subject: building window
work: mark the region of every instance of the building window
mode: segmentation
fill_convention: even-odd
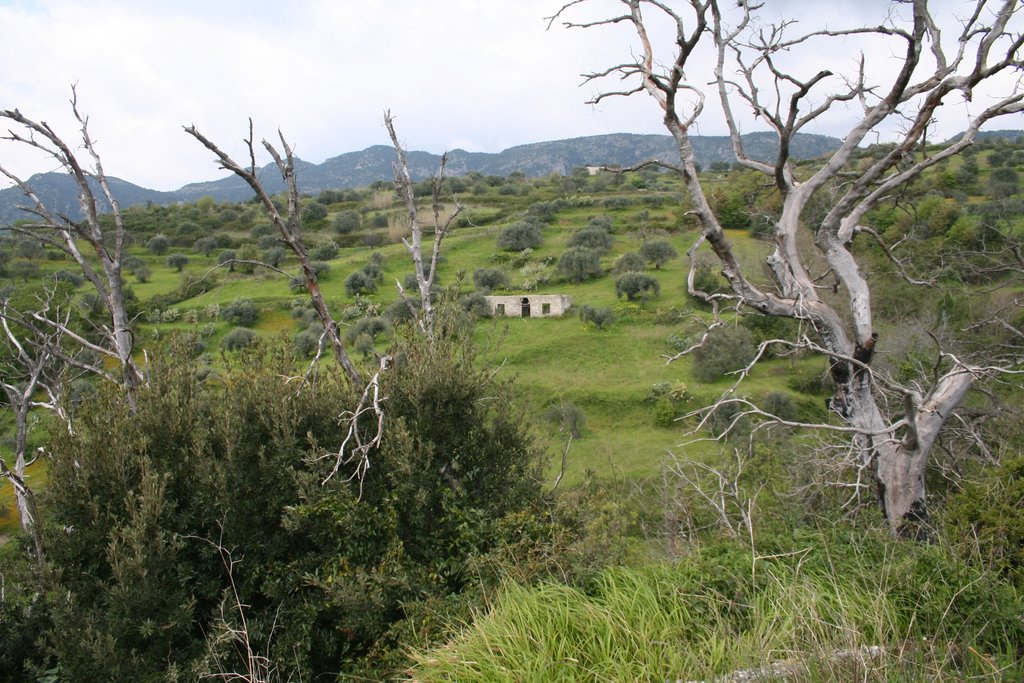
[[[500,303],[496,305],[496,314],[500,316],[504,316],[505,314],[505,304],[501,303]]]
[[[542,306],[542,315],[550,315],[551,311],[551,304],[549,303],[543,303]]]

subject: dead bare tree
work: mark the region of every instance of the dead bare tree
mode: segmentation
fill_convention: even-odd
[[[403,238],[403,242],[413,259],[415,275],[420,296],[419,312],[406,297],[401,281],[397,283],[400,294],[416,317],[421,330],[431,341],[434,337],[434,313],[432,295],[442,243],[463,208],[456,202],[456,209],[442,221],[441,193],[447,159],[447,154],[442,155],[439,171],[432,179],[433,244],[429,264],[425,264],[423,253],[423,227],[420,221],[414,193],[414,186],[408,167],[406,153],[399,140],[394,127],[394,119],[388,110],[383,118],[398,157],[393,165],[396,190],[406,207],[411,235],[409,239]]]
[[[129,401],[133,400],[134,390],[144,379],[133,359],[134,339],[122,275],[126,236],[119,205],[112,192],[88,128],[88,120],[78,109],[76,89],[72,87],[71,108],[80,126],[81,145],[94,164],[90,170],[82,164],[70,147],[45,121],[38,122],[26,117],[18,110],[0,110],[0,117],[17,125],[0,138],[36,149],[55,160],[66,170],[77,186],[82,217],[76,219],[47,207],[28,183],[0,164],[0,172],[20,188],[30,203],[20,208],[34,217],[35,221],[12,228],[62,251],[74,260],[95,290],[106,310],[107,320],[100,328],[101,343],[90,342],[66,329],[62,330],[94,350],[115,359],[120,369],[120,380],[126,389]],[[113,231],[107,231],[99,219],[109,205]],[[59,321],[47,318],[36,322],[53,330],[59,327]],[[88,248],[88,254],[79,249],[82,243]],[[95,187],[105,203],[103,207]]]
[[[272,158],[286,186],[287,208],[283,216],[258,177],[258,170],[256,165],[253,126],[250,118],[249,125],[249,136],[245,141],[249,155],[249,167],[241,166],[204,135],[193,125],[184,128],[185,132],[192,136],[217,157],[220,168],[230,171],[246,182],[261,202],[267,215],[276,227],[282,240],[298,259],[302,283],[309,294],[311,302],[320,320],[337,362],[355,386],[362,385],[361,375],[351,361],[340,335],[339,325],[334,319],[319,286],[316,273],[302,237],[299,207],[299,194],[295,172],[293,150],[280,131],[279,138],[283,151],[283,155],[267,140],[262,140],[262,145]]]
[[[680,153],[680,164],[661,164],[679,173],[691,198],[703,242],[717,257],[730,291],[713,295],[695,290],[690,276],[690,293],[705,300],[749,307],[763,314],[805,320],[818,346],[829,358],[835,393],[829,405],[847,425],[861,461],[872,465],[884,514],[894,532],[910,536],[929,524],[923,472],[940,431],[973,384],[983,377],[1012,370],[1017,360],[974,362],[944,350],[930,386],[898,386],[899,399],[894,406],[880,392],[871,363],[880,340],[872,311],[872,289],[851,247],[857,235],[873,233],[867,223],[869,213],[929,168],[971,146],[982,123],[1024,110],[1024,94],[1019,85],[1021,58],[1020,4],[1015,0],[971,2],[952,39],[943,35],[925,0],[897,3],[879,25],[813,30],[794,36],[796,21],[762,21],[758,6],[745,0],[727,4],[714,0],[669,3],[661,0],[621,0],[621,15],[572,20],[590,0],[566,2],[549,21],[571,28],[631,27],[637,41],[626,61],[583,76],[589,84],[616,77],[624,86],[599,93],[591,102],[646,92],[657,104]],[[767,177],[781,197],[766,261],[768,280],[760,283],[741,264],[701,184],[689,134],[706,107],[708,81],[726,119],[738,163]],[[790,154],[793,137],[807,126],[844,107],[857,111],[839,147],[811,171],[798,170]],[[869,38],[885,45],[855,56],[855,73],[843,75],[817,69],[814,48],[823,42],[832,51],[850,42]],[[742,107],[777,136],[778,152],[773,161],[758,161],[747,154],[740,133]],[[933,117],[955,97],[964,103],[963,134],[921,153]],[[827,298],[811,275],[812,265],[800,251],[806,234],[812,239],[818,257],[836,279],[841,298]],[[854,155],[876,129],[898,129],[895,140],[881,155],[861,163]],[[836,191],[826,215],[812,220],[810,202],[825,191]],[[880,78],[870,77],[869,58],[887,59]],[[662,27],[671,27],[674,40],[663,45],[656,40]],[[984,88],[987,106],[969,104]],[[701,67],[708,67],[705,77],[696,75]]]
[[[27,479],[28,467],[38,459],[38,454],[30,458],[28,452],[30,417],[34,409],[45,409],[53,412],[70,427],[69,419],[61,404],[66,368],[83,364],[72,356],[73,352],[64,348],[64,331],[70,329],[70,312],[55,303],[56,296],[52,288],[38,293],[38,305],[33,313],[41,319],[55,323],[51,325],[40,325],[28,312],[15,310],[8,291],[0,296],[0,385],[14,421],[14,462],[11,468],[0,458],[0,479],[6,479],[13,485],[22,530],[33,540],[33,551],[40,570],[44,562],[42,540],[36,521],[35,494]]]

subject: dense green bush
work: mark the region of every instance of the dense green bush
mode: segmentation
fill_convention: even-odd
[[[176,253],[168,256],[166,260],[167,265],[178,272],[182,272],[185,267],[189,264],[189,259],[185,254]]]
[[[575,283],[601,276],[603,272],[600,261],[600,253],[589,248],[575,247],[567,250],[559,258],[557,266],[559,272],[568,280]]]
[[[310,257],[315,260],[322,261],[329,261],[337,257],[338,253],[338,246],[332,242],[326,242],[315,248],[310,253]]]
[[[542,415],[543,420],[557,427],[560,433],[571,434],[573,438],[580,438],[586,423],[586,416],[583,410],[570,401],[560,401],[546,408]]]
[[[586,323],[590,323],[594,325],[596,329],[601,330],[607,329],[615,320],[615,315],[612,309],[608,307],[603,307],[597,308],[584,304],[578,311],[579,318]]]
[[[705,343],[692,352],[693,363],[693,375],[702,382],[712,382],[718,380],[727,373],[743,368],[753,359],[756,349],[752,333],[744,327],[730,325],[714,329]]]
[[[169,239],[160,233],[147,241],[146,245],[150,252],[155,255],[163,255],[168,251],[170,244]]]
[[[255,331],[245,327],[235,327],[222,338],[221,343],[221,347],[227,351],[237,351],[251,345],[256,342],[258,336]]]
[[[432,347],[408,333],[391,350],[395,365],[381,376],[386,414],[384,437],[361,478],[352,477],[354,463],[329,477],[347,428],[337,418],[360,395],[332,372],[321,372],[314,381],[293,384],[293,350],[257,344],[241,354],[229,380],[196,381],[197,368],[180,355],[153,355],[134,411],[115,387],[106,387],[76,415],[76,432],[57,435],[43,509],[53,588],[38,608],[46,618],[28,634],[41,637],[38,643],[5,640],[0,655],[19,664],[26,657],[10,650],[34,649],[39,663],[59,664],[61,680],[146,681],[194,680],[223,671],[243,671],[245,662],[224,629],[242,626],[234,589],[243,608],[250,644],[276,664],[281,680],[319,680],[345,673],[381,680],[404,658],[392,630],[423,601],[439,600],[477,585],[468,563],[507,544],[528,544],[535,528],[530,510],[541,499],[536,467],[540,453],[508,389],[474,359],[470,345],[452,332],[446,317]],[[24,622],[24,611],[12,612],[6,601],[0,610],[0,631]],[[376,423],[369,415],[361,427],[364,440],[371,438]]]
[[[366,294],[375,292],[377,288],[377,283],[375,279],[363,271],[354,271],[347,276],[344,283],[345,291],[348,296],[355,296],[359,294]]]
[[[532,249],[540,246],[543,240],[540,225],[530,222],[517,222],[504,229],[499,235],[496,246],[505,251],[521,251],[525,249]]]
[[[308,226],[314,226],[319,222],[326,218],[328,214],[327,208],[322,204],[318,202],[313,202],[305,205],[301,211],[301,219],[303,223]]]
[[[655,268],[659,269],[669,261],[677,258],[678,254],[674,247],[667,240],[651,240],[643,243],[639,250],[640,256],[646,261],[654,264]]]
[[[615,287],[616,295],[620,299],[624,294],[628,300],[633,301],[639,299],[645,299],[657,296],[660,291],[660,284],[656,278],[645,273],[637,272],[625,272],[616,279]]]
[[[259,319],[259,310],[255,303],[250,299],[244,298],[239,298],[221,307],[219,314],[222,320],[233,325],[247,327],[252,325]]]
[[[617,259],[613,268],[614,274],[620,274],[628,272],[636,272],[643,271],[645,267],[645,259],[635,252],[626,252]]]
[[[590,249],[597,252],[602,255],[607,254],[612,248],[614,241],[613,237],[603,226],[597,225],[591,225],[572,234],[567,241],[567,247],[578,247]]]
[[[944,515],[948,536],[959,546],[964,557],[1011,578],[1019,588],[1024,588],[1024,458],[1016,457],[974,480],[965,480],[960,491],[949,499]]]
[[[503,270],[492,268],[478,268],[473,273],[473,282],[476,289],[488,292],[497,289],[503,289],[508,288],[509,282],[507,274]]]
[[[338,213],[334,218],[332,222],[332,229],[339,234],[347,234],[352,232],[360,227],[361,218],[359,212],[354,210],[346,210]]]

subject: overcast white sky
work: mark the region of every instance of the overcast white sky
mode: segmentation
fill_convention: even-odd
[[[245,156],[241,141],[251,115],[259,138],[273,136],[280,127],[301,158],[313,162],[388,141],[381,119],[386,107],[396,115],[399,133],[407,147],[438,153],[452,148],[493,153],[518,144],[614,132],[663,133],[658,109],[646,98],[610,101],[596,108],[584,103],[596,92],[592,86],[580,87],[580,74],[627,58],[623,28],[586,31],[545,30],[545,18],[560,6],[557,0],[49,0],[0,0],[0,108],[18,108],[28,117],[49,122],[69,141],[77,135],[67,106],[71,83],[77,83],[80,108],[90,116],[90,127],[108,173],[154,189],[173,190],[188,182],[223,177],[204,150],[180,129],[191,122],[237,158]],[[835,25],[872,9],[877,22],[888,3],[883,0],[836,0],[816,6],[803,0],[767,0],[768,9],[783,17],[821,7]],[[24,176],[55,166],[0,142],[0,162]],[[821,57],[849,66],[857,53],[840,44]],[[708,116],[699,133],[724,134],[717,117]],[[840,123],[831,121],[817,132],[838,134]],[[944,6],[964,7],[964,0],[940,0]]]

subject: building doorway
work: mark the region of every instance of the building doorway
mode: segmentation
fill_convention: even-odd
[[[523,297],[521,301],[521,317],[526,318],[531,317],[531,314],[529,298]]]

